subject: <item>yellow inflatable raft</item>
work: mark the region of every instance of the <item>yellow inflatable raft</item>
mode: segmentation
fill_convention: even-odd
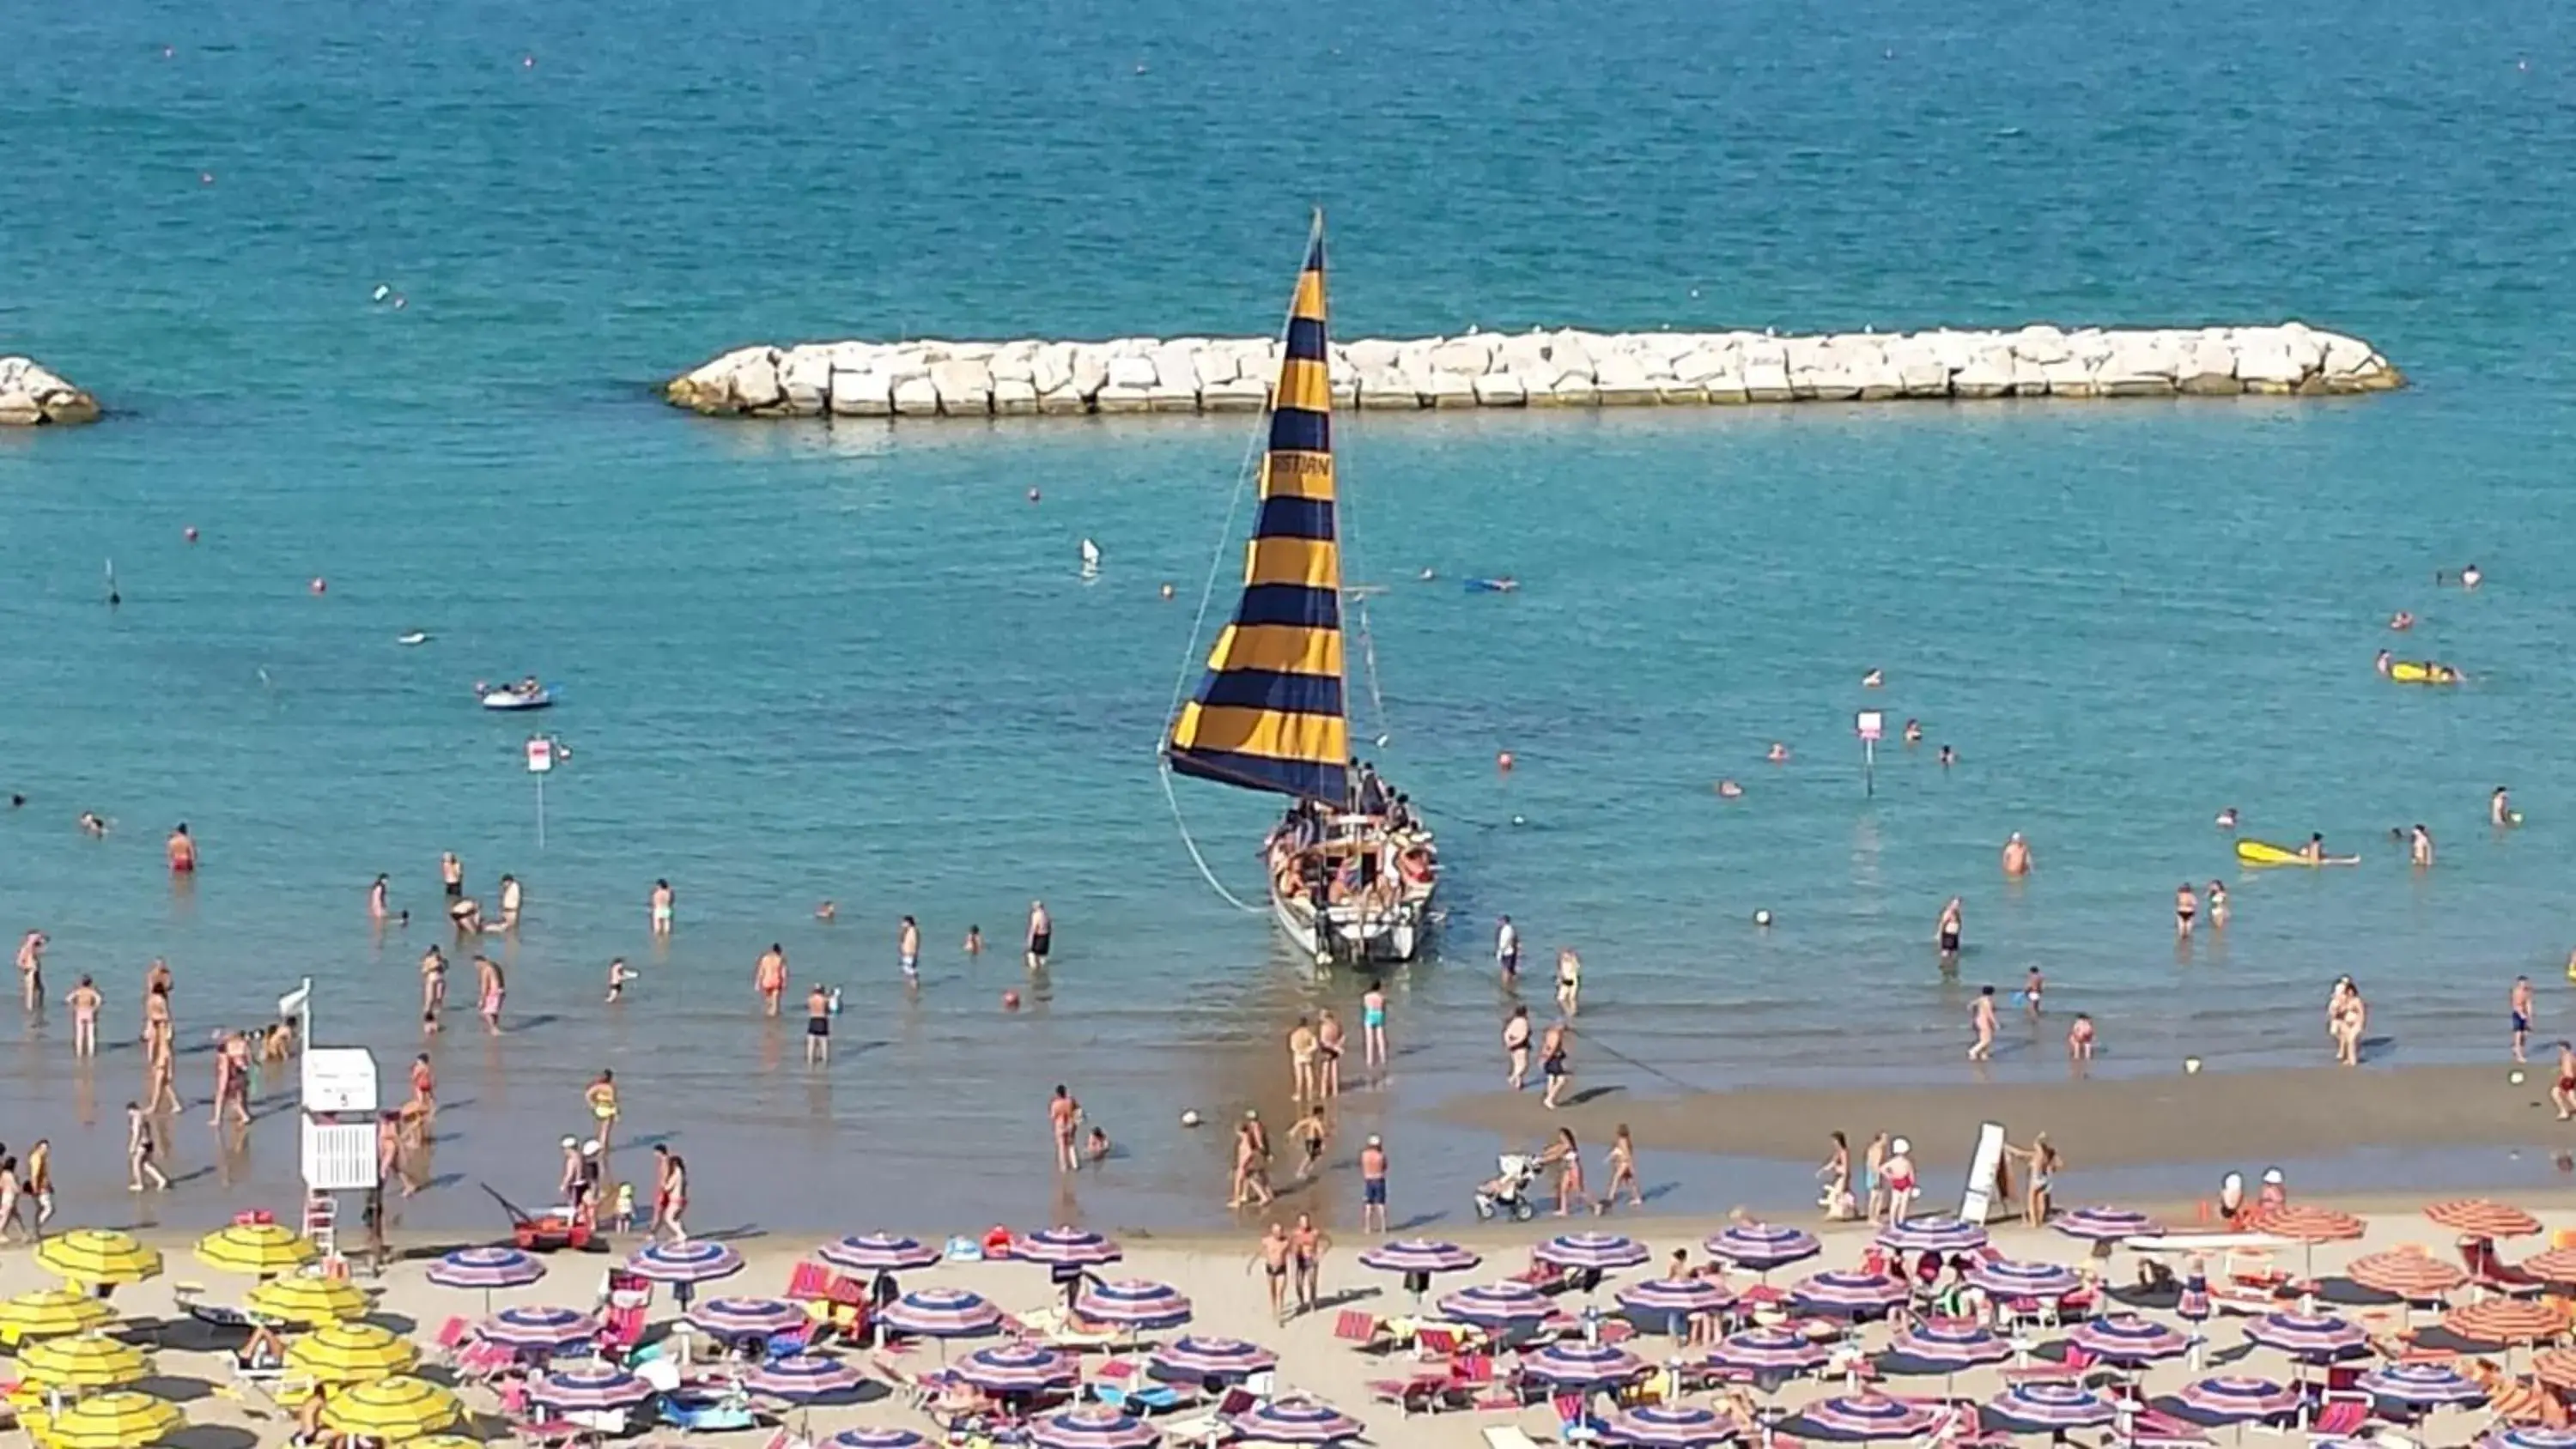
[[[2240,862],[2249,866],[2282,866],[2350,865],[2358,863],[2358,856],[2330,856],[2314,861],[2297,851],[2266,842],[2240,839],[2235,845],[2235,853]]]
[[[2404,661],[2392,661],[2389,668],[2389,676],[2393,681],[2403,683],[2442,685],[2456,684],[2459,680],[2458,672],[2450,667],[2430,662]]]

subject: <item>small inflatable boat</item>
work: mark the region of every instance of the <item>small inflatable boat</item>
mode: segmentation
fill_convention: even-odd
[[[549,688],[539,687],[530,692],[514,685],[485,690],[479,697],[482,708],[493,711],[520,711],[546,709],[554,702]]]
[[[1464,582],[1465,591],[1472,592],[1512,593],[1518,591],[1519,583],[1514,577],[1495,577],[1471,578]]]

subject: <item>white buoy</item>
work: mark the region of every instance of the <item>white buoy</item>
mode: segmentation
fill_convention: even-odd
[[[1194,1109],[1185,1109],[1180,1115],[1180,1125],[1186,1128],[1196,1128],[1201,1122],[1200,1114]]]

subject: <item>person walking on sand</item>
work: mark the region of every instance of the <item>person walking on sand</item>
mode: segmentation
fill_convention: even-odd
[[[501,1031],[500,1018],[506,991],[505,979],[501,967],[484,955],[478,954],[474,957],[478,978],[478,999],[479,1013],[488,1033],[497,1035]]]
[[[1817,1167],[1816,1176],[1824,1184],[1820,1203],[1827,1221],[1840,1221],[1852,1216],[1853,1201],[1851,1189],[1852,1159],[1847,1137],[1841,1130],[1828,1133],[1830,1145],[1828,1157]]]
[[[1026,969],[1032,972],[1043,971],[1047,967],[1052,945],[1052,925],[1051,916],[1042,900],[1033,900],[1029,912],[1025,935],[1024,962]]]
[[[1884,1173],[1890,1140],[1887,1131],[1879,1130],[1865,1148],[1863,1167],[1863,1187],[1867,1220],[1874,1225],[1885,1222],[1888,1196]]]
[[[604,1156],[612,1149],[612,1134],[620,1113],[618,1094],[612,1070],[603,1069],[585,1091],[585,1104],[594,1121],[596,1139]]]
[[[46,1227],[54,1213],[54,1190],[50,1171],[51,1151],[49,1139],[40,1139],[30,1148],[25,1166],[24,1190],[33,1210],[32,1224],[35,1238],[41,1243]]]
[[[42,955],[50,940],[43,931],[30,929],[22,938],[16,957],[16,966],[21,977],[23,1010],[32,1013],[41,1013],[44,999],[42,972]]]
[[[2021,832],[2015,831],[2010,834],[2002,850],[2001,865],[2003,873],[2009,878],[2020,878],[2029,874],[2033,864],[2032,854]]]
[[[1286,1049],[1290,1058],[1292,1073],[1292,1101],[1304,1101],[1311,1095],[1320,1096],[1320,1092],[1316,1090],[1318,1039],[1307,1017],[1300,1016],[1286,1038]]]
[[[1291,1254],[1294,1276],[1296,1311],[1301,1316],[1316,1311],[1319,1289],[1321,1260],[1331,1247],[1331,1238],[1315,1226],[1311,1213],[1301,1212],[1290,1234]]]
[[[1643,1208],[1643,1199],[1636,1168],[1636,1154],[1630,1127],[1624,1122],[1616,1125],[1613,1140],[1608,1152],[1610,1175],[1603,1192],[1594,1205],[1595,1215],[1606,1215],[1611,1209],[1623,1184],[1629,1192],[1631,1207]]]
[[[1531,1028],[1526,1006],[1515,1006],[1502,1027],[1502,1044],[1507,1060],[1507,1081],[1510,1089],[1516,1092],[1524,1089],[1528,1069]]]
[[[2526,1062],[2526,1047],[2534,1006],[2533,992],[2528,976],[2517,976],[2509,996],[2510,1030],[2510,1045],[2512,1060],[2518,1064]]]
[[[1517,983],[1520,960],[1520,939],[1518,929],[1508,914],[1499,917],[1497,927],[1495,953],[1500,980],[1507,989]]]
[[[157,1142],[152,1124],[144,1108],[131,1100],[126,1109],[128,1124],[126,1149],[129,1172],[129,1191],[144,1192],[148,1180],[155,1191],[168,1191],[169,1181],[156,1162]]]
[[[1570,1128],[1560,1127],[1554,1140],[1541,1152],[1534,1165],[1542,1171],[1552,1167],[1556,1172],[1557,1216],[1570,1216],[1575,1203],[1581,1201],[1587,1208],[1595,1205],[1585,1188],[1581,1153],[1575,1136]]]
[[[417,1054],[410,1070],[411,1096],[403,1115],[425,1132],[434,1123],[437,1111],[435,1071],[429,1053]]]
[[[1268,1151],[1258,1123],[1257,1113],[1248,1111],[1245,1119],[1237,1128],[1233,1177],[1233,1194],[1227,1206],[1231,1209],[1246,1206],[1268,1206],[1275,1198],[1267,1180]]]
[[[1381,1073],[1389,1063],[1385,1032],[1386,1014],[1386,997],[1381,979],[1372,979],[1362,999],[1364,1059],[1365,1066]]]
[[[1049,1104],[1049,1115],[1057,1169],[1064,1172],[1079,1171],[1079,1156],[1076,1145],[1077,1131],[1080,1118],[1079,1106],[1071,1097],[1066,1084],[1057,1084]]]
[[[1382,1235],[1388,1232],[1388,1156],[1380,1136],[1370,1135],[1360,1152],[1358,1162],[1363,1187],[1362,1230]]]
[[[1326,1152],[1330,1134],[1326,1107],[1318,1101],[1310,1113],[1294,1122],[1290,1130],[1292,1139],[1299,1148],[1301,1160],[1296,1181],[1311,1181],[1319,1172]]]
[[[1329,1006],[1318,1008],[1316,1029],[1318,1096],[1327,1099],[1340,1095],[1340,1077],[1339,1064],[1345,1048],[1345,1032],[1334,1013]]]
[[[1582,966],[1578,954],[1570,948],[1561,948],[1557,956],[1556,1000],[1562,1014],[1570,1018],[1578,1013]]]
[[[147,1091],[145,1101],[150,1111],[155,1114],[183,1111],[184,1103],[175,1085],[175,1061],[172,1040],[166,1032],[155,1036],[147,1047]]]
[[[1541,1069],[1545,1084],[1542,1106],[1554,1111],[1559,1105],[1559,1098],[1570,1076],[1569,1049],[1570,1028],[1564,1021],[1551,1023],[1542,1040]]]
[[[1901,1223],[1912,1215],[1919,1187],[1909,1139],[1896,1136],[1889,1143],[1883,1170],[1888,1200],[1888,1222]]]
[[[83,975],[64,1000],[73,1014],[74,1036],[74,1053],[77,1058],[94,1058],[97,1053],[97,1020],[103,997],[89,976]]]
[[[1936,927],[1936,941],[1940,957],[1945,966],[1955,964],[1962,948],[1964,923],[1963,903],[1961,897],[1953,896],[1943,906]]]
[[[763,1003],[763,1014],[772,1017],[779,1015],[781,999],[787,985],[787,963],[782,944],[774,942],[758,959],[755,970],[755,988]]]
[[[1970,1062],[1985,1062],[1991,1059],[1997,1026],[1995,1004],[1995,988],[1990,984],[1981,987],[1971,1007],[1972,1026],[1976,1037],[1967,1053]]]
[[[829,1065],[831,1045],[831,1000],[827,988],[819,981],[812,984],[806,997],[807,1019],[805,1031],[805,1064],[810,1067]]]
[[[917,985],[919,980],[918,962],[920,949],[920,933],[914,917],[907,915],[901,918],[898,936],[898,954],[900,971],[908,985]]]
[[[1270,1312],[1275,1324],[1284,1325],[1287,1320],[1287,1295],[1292,1245],[1281,1224],[1275,1220],[1269,1223],[1253,1258],[1253,1263],[1263,1268],[1267,1279]]]

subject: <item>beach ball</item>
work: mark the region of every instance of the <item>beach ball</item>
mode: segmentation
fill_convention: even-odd
[[[2509,1084],[2517,1086],[2523,1085],[2525,1081],[2525,1073],[2520,1069],[2515,1069],[2509,1072],[2508,1078]]]

